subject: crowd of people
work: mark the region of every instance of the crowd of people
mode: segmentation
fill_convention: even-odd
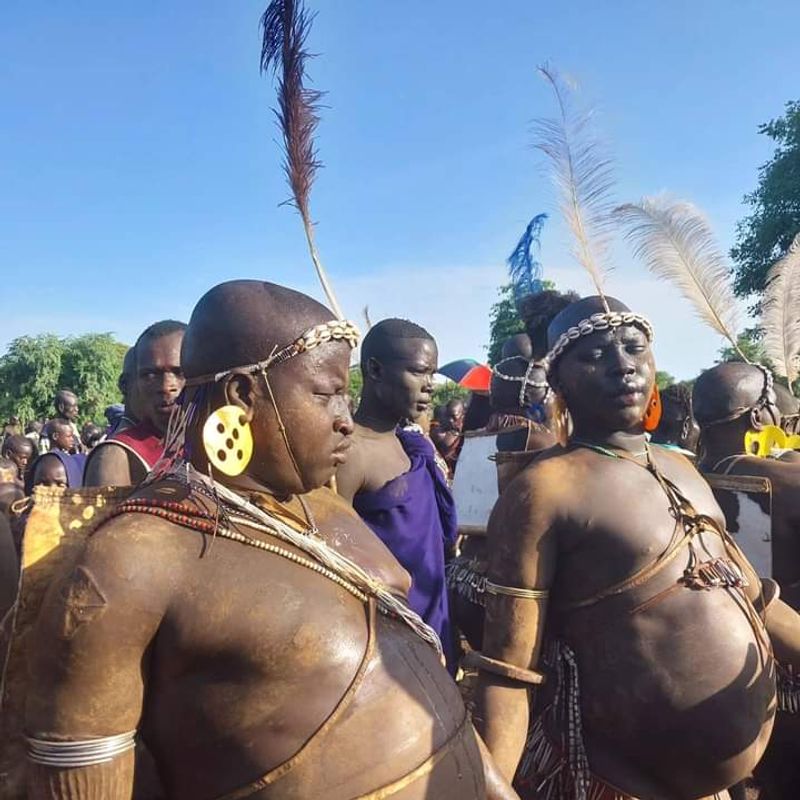
[[[258,281],[233,281],[214,287],[198,301],[188,325],[168,319],[147,327],[127,354],[119,381],[122,404],[110,409],[107,429],[77,428],[79,398],[65,388],[54,399],[54,417],[41,426],[10,419],[3,436],[2,596],[11,612],[25,600],[24,552],[37,533],[30,495],[37,484],[66,497],[104,487],[128,487],[107,518],[90,531],[68,570],[55,577],[29,631],[4,624],[4,650],[26,637],[25,785],[29,798],[265,798],[633,798],[672,799],[742,797],[755,771],[773,798],[794,796],[792,717],[800,696],[793,672],[800,664],[800,567],[794,535],[800,457],[792,449],[764,459],[744,452],[744,436],[769,426],[796,426],[798,402],[761,366],[734,362],[709,369],[693,385],[656,390],[651,323],[609,296],[579,298],[545,290],[529,304],[527,333],[510,338],[493,370],[490,392],[431,409],[438,361],[436,342],[425,328],[404,319],[374,323],[359,344],[364,391],[352,416],[348,395],[350,358],[360,338],[355,326],[296,290]],[[774,574],[756,575],[705,477],[763,476],[770,481]],[[457,478],[466,429],[495,437],[499,497],[482,536],[461,536],[451,484]]]

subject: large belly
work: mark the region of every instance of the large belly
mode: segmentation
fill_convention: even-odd
[[[476,740],[457,689],[432,649],[401,623],[377,615],[373,652],[362,666],[338,663],[335,654],[316,654],[335,671],[345,670],[346,678],[325,720],[307,725],[297,747],[277,766],[268,760],[274,749],[271,744],[283,725],[295,727],[304,720],[316,687],[297,678],[288,703],[280,702],[281,713],[264,713],[260,722],[251,718],[246,730],[230,731],[228,736],[207,736],[204,747],[181,753],[178,760],[194,769],[171,775],[171,797],[210,800],[234,792],[234,796],[256,800],[303,800],[320,797],[345,800],[364,796],[391,785],[393,800],[421,800],[432,797],[442,800],[484,800],[485,792],[482,766]],[[172,745],[162,739],[153,750],[158,761],[175,760],[183,745],[171,735]],[[245,717],[251,710],[240,697],[237,704]],[[195,777],[198,771],[206,775],[200,789]],[[260,687],[252,687],[254,697],[264,690]],[[247,793],[235,792],[249,786]]]
[[[680,588],[646,611],[630,614],[630,601],[602,603],[573,615],[567,630],[569,640],[578,657],[584,734],[592,767],[608,781],[635,794],[640,786],[658,786],[678,798],[700,797],[730,786],[747,776],[760,758],[771,730],[775,704],[774,674],[758,637],[742,611],[743,601],[724,590],[698,591]]]

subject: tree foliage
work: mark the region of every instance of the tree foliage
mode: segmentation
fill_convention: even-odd
[[[447,404],[450,400],[457,399],[465,400],[470,396],[470,391],[450,380],[447,380],[442,383],[438,384],[434,389],[432,400],[433,407]]]
[[[772,366],[766,356],[761,342],[762,332],[759,327],[752,327],[744,330],[737,338],[738,347],[750,363],[760,363],[772,370]],[[741,362],[742,358],[735,348],[729,345],[719,351],[718,358],[716,363]]]
[[[800,100],[787,102],[784,115],[759,127],[759,133],[766,135],[776,143],[776,150],[771,159],[759,168],[758,187],[744,197],[744,202],[751,208],[751,213],[737,224],[737,242],[730,253],[735,263],[735,291],[741,296],[763,292],[766,273],[775,260],[785,254],[794,237],[800,230]]]
[[[656,375],[656,385],[659,390],[662,390],[676,383],[675,377],[665,371],[657,370]]]
[[[503,345],[508,338],[525,331],[525,326],[518,312],[514,297],[514,285],[510,283],[502,286],[498,289],[499,300],[490,307],[490,340],[487,349],[487,360],[490,366],[496,364],[500,359]],[[545,280],[541,282],[543,290],[552,290],[556,288],[555,283],[549,280]]]
[[[52,334],[19,337],[11,342],[7,351],[0,359],[0,417],[4,420],[15,414],[25,422],[38,418],[50,418],[54,412],[53,402],[56,392],[64,387],[72,390],[79,397],[81,421],[103,422],[103,412],[105,407],[120,400],[117,384],[127,346],[115,340],[110,332],[66,338],[60,338]]]

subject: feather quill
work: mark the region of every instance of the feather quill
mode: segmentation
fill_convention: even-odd
[[[314,18],[304,7],[303,0],[272,0],[261,19],[263,33],[260,65],[262,74],[270,70],[278,79],[278,107],[275,111],[282,134],[284,155],[283,168],[292,192],[292,200],[286,201],[295,206],[301,217],[311,258],[329,304],[337,317],[344,317],[315,245],[313,224],[310,213],[310,193],[317,171],[321,165],[314,140],[315,131],[319,122],[319,106],[324,93],[305,86],[306,61],[310,57],[305,44]]]
[[[764,331],[763,346],[766,354],[772,363],[776,372],[787,379],[790,391],[799,374],[800,342],[800,233],[798,233],[785,255],[770,268],[766,280],[766,288],[762,304],[761,325]]]
[[[548,215],[541,212],[530,221],[515,248],[507,260],[510,278],[512,283],[515,300],[518,307],[524,297],[540,292],[542,288],[542,265],[534,256],[534,248],[539,249],[541,232]]]
[[[616,216],[627,229],[625,235],[633,247],[635,255],[643,260],[648,268],[655,276],[672,284],[691,302],[698,317],[730,342],[739,355],[747,361],[738,344],[737,337],[739,325],[738,310],[730,279],[730,268],[716,242],[708,222],[699,209],[687,202],[673,200],[663,197],[642,198],[639,203],[624,204],[616,209]]]
[[[545,65],[537,69],[554,91],[559,111],[557,119],[539,119],[534,123],[535,147],[545,153],[551,163],[553,178],[559,194],[559,207],[574,239],[573,256],[588,273],[605,304],[604,288],[605,262],[612,220],[610,195],[613,184],[611,161],[603,154],[600,143],[590,135],[591,113],[575,113],[570,104],[571,87],[553,70]]]

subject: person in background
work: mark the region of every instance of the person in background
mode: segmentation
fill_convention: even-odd
[[[364,382],[361,401],[356,414],[352,448],[347,461],[336,471],[337,489],[412,576],[409,605],[439,634],[451,673],[456,669],[456,650],[450,619],[445,574],[445,555],[454,549],[457,532],[454,502],[445,476],[437,465],[434,446],[423,434],[399,427],[405,419],[413,422],[430,408],[438,356],[436,342],[425,329],[408,320],[386,319],[374,325],[364,338],[361,349],[361,366]]]
[[[17,478],[20,482],[23,481],[29,463],[33,460],[35,453],[33,442],[24,435],[15,434],[7,436],[0,449],[0,455],[4,458],[11,460],[16,466],[17,470]]]
[[[135,379],[132,383],[128,377],[122,384],[128,404],[134,397],[138,419],[136,424],[119,428],[93,450],[88,461],[85,473],[85,486],[128,486],[140,483],[160,457],[163,447],[163,440],[173,408],[184,385],[184,379],[181,367],[181,347],[186,327],[185,323],[172,320],[165,320],[150,325],[139,337],[134,347]]]
[[[80,433],[77,426],[77,421],[79,413],[79,404],[78,399],[75,393],[68,389],[61,389],[55,396],[54,404],[56,412],[55,416],[51,422],[56,421],[67,424],[72,428],[73,434],[73,452],[79,452],[81,449]]]

